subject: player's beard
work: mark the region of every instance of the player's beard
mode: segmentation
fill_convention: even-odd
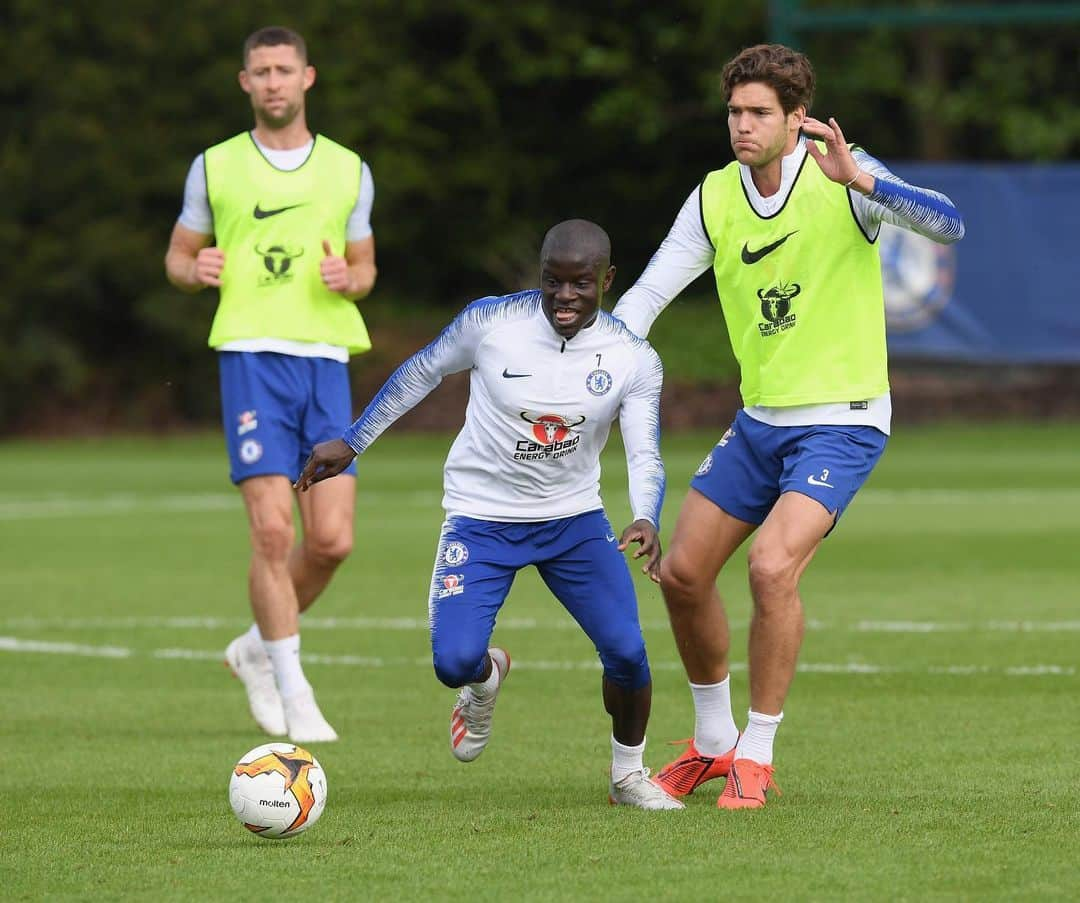
[[[259,124],[270,130],[281,130],[292,124],[300,113],[301,107],[299,103],[287,103],[278,114],[262,107],[255,109],[255,115]]]

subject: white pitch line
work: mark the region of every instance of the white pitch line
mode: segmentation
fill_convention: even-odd
[[[1073,632],[1080,631],[1080,620],[1042,622],[1038,621],[992,621],[981,623],[918,621],[878,621],[864,620],[856,623],[851,629],[858,632],[879,633],[916,633],[955,632],[1003,632],[1007,633],[1028,632]]]
[[[1080,486],[1059,489],[1045,488],[998,488],[948,489],[866,489],[857,494],[855,503],[864,502],[874,504],[964,505],[1052,504],[1056,505],[1080,502]]]
[[[31,640],[22,640],[17,638],[0,636],[0,651],[51,654],[75,656],[118,658],[125,658],[130,657],[134,654],[132,650],[124,647],[106,646],[92,646],[79,644],[59,642],[47,642]]]
[[[250,626],[250,619],[208,616],[133,616],[125,617],[50,618],[22,617],[0,619],[0,629],[13,630],[103,631],[177,630],[243,630]],[[905,634],[954,633],[1031,633],[1080,632],[1080,620],[1043,621],[1027,620],[994,620],[982,622],[960,622],[873,620],[865,619],[847,625],[807,618],[807,630],[823,632],[845,630],[861,633]],[[407,631],[426,631],[430,628],[426,618],[396,617],[319,617],[303,616],[301,623],[303,630]],[[581,629],[570,619],[506,618],[498,619],[499,630],[526,631],[556,631]],[[643,629],[648,631],[669,629],[669,622],[662,618],[641,621]],[[744,619],[730,619],[730,627],[743,630],[749,623]]]
[[[0,521],[12,521],[54,518],[108,516],[159,512],[168,513],[232,511],[242,511],[242,502],[238,493],[199,493],[158,496],[133,493],[117,493],[98,497],[75,497],[61,494],[13,499],[0,499]],[[397,507],[432,507],[435,511],[440,504],[441,492],[440,491],[360,492],[357,499],[361,503],[392,504]]]
[[[239,496],[232,494],[199,494],[156,496],[143,496],[133,493],[125,493],[93,498],[75,498],[63,496],[54,496],[5,501],[0,501],[0,521],[126,514],[142,512],[200,512],[230,510],[241,506]]]
[[[929,666],[925,668],[905,668],[856,662],[841,663],[803,663],[796,666],[799,673],[852,675],[905,674],[944,674],[958,676],[998,675],[1019,676],[1075,676],[1075,667],[1047,664],[996,667],[980,665]],[[160,660],[222,661],[221,650],[173,648],[156,649],[145,652],[125,647],[84,645],[65,643],[51,643],[0,636],[0,650],[8,652],[115,658],[148,657]],[[379,657],[316,654],[304,654],[304,664],[358,667],[372,669],[405,666],[431,668],[429,658]],[[596,660],[532,660],[515,657],[515,668],[519,670],[548,671],[599,671],[600,663]],[[656,671],[681,671],[683,665],[676,661],[652,661],[649,666]],[[731,670],[739,672],[745,671],[746,663],[732,663]]]
[[[196,493],[159,496],[126,492],[90,497],[79,497],[62,493],[14,498],[0,499],[0,522],[36,519],[125,515],[148,512],[182,513],[187,512],[239,511],[243,508],[238,493]],[[879,505],[920,505],[995,506],[1013,504],[1050,504],[1057,506],[1080,503],[1080,487],[1052,488],[997,488],[962,489],[865,489],[857,495],[857,503]],[[442,496],[438,490],[388,491],[368,491],[361,489],[357,497],[360,502],[386,503],[399,507],[438,507]]]
[[[50,618],[46,619],[27,617],[0,620],[0,629],[26,630],[98,631],[123,630],[243,630],[251,625],[251,619],[194,616],[190,617]],[[385,617],[337,617],[317,618],[305,616],[301,620],[302,630],[408,631],[429,631],[427,618]],[[534,630],[581,630],[578,624],[569,618],[561,619],[511,618],[499,618],[498,629],[527,631]],[[665,620],[642,621],[642,629],[651,630],[669,629],[669,623]],[[747,622],[731,621],[733,627],[745,627]]]

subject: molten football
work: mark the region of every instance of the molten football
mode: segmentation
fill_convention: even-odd
[[[309,829],[321,816],[326,800],[327,786],[324,772],[316,759],[307,750],[289,743],[271,743],[257,747],[241,757],[233,769],[229,785],[229,801],[236,816],[247,829],[260,837],[278,839],[295,836]]]

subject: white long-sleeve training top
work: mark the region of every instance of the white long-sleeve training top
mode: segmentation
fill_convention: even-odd
[[[601,508],[599,458],[614,420],[618,418],[628,463],[630,498],[634,520],[645,518],[658,527],[666,479],[659,451],[659,406],[663,365],[651,346],[603,310],[592,324],[568,340],[558,335],[542,310],[539,290],[485,298],[472,302],[432,343],[403,362],[342,437],[360,455],[384,430],[428,395],[447,375],[470,369],[470,396],[463,425],[445,462],[443,506],[448,515],[459,514],[479,519],[524,522],[562,518]]]

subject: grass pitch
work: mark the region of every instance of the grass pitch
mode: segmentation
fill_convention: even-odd
[[[447,720],[454,696],[431,675],[425,618],[427,587],[439,524],[441,463],[450,439],[388,434],[361,461],[356,550],[303,626],[306,668],[341,742],[312,748],[329,776],[329,804],[320,822],[296,840],[271,843],[249,835],[231,815],[225,791],[233,761],[264,740],[249,719],[242,690],[220,664],[224,645],[247,625],[245,519],[217,438],[0,445],[6,487],[0,493],[0,784],[6,804],[0,835],[0,871],[6,899],[297,899],[640,900],[743,899],[958,900],[1080,898],[1080,790],[1077,783],[1080,502],[1079,426],[900,428],[871,480],[825,545],[803,581],[809,630],[777,743],[777,779],[785,794],[757,813],[718,813],[719,785],[706,785],[674,814],[613,810],[605,803],[608,736],[594,651],[532,572],[520,575],[495,633],[516,664],[499,702],[492,742],[478,762],[462,766],[447,751]],[[692,706],[657,590],[641,578],[640,607],[654,671],[655,697],[646,761],[656,769],[675,751],[663,743],[692,732]],[[719,579],[733,624],[734,700],[741,722],[747,706],[745,647],[749,601],[742,553]],[[664,525],[669,532],[690,475],[717,436],[665,436],[669,489]],[[616,440],[605,457],[605,496],[615,525],[627,521],[625,466]]]

